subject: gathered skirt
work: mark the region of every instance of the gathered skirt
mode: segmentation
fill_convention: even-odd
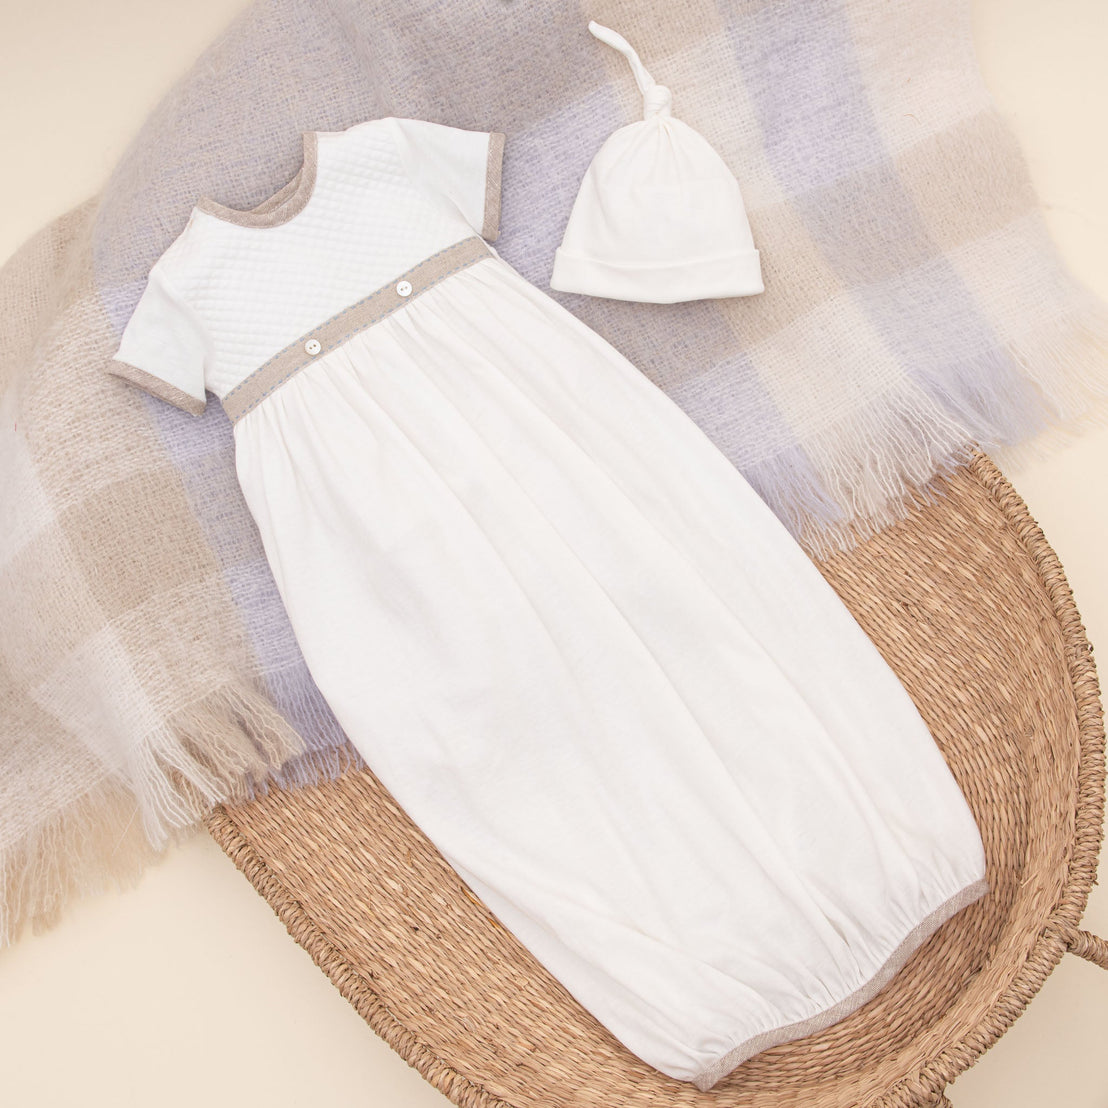
[[[501,923],[629,1050],[662,1073],[707,1089],[752,1053],[815,1031],[861,1005],[938,925],[986,891],[983,845],[967,803],[908,693],[825,579],[743,477],[684,412],[610,344],[495,255],[460,270],[294,374],[234,425],[237,474],[309,670],[348,737],[386,788]]]

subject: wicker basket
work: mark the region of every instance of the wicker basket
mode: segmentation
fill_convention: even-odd
[[[968,798],[985,840],[991,893],[943,926],[870,1003],[824,1032],[756,1054],[707,1093],[661,1075],[632,1055],[570,997],[473,895],[367,769],[349,772],[336,784],[271,794],[249,805],[215,810],[209,831],[344,995],[384,1040],[452,1101],[462,1106],[732,1106],[829,1108],[945,1105],[944,1088],[1003,1034],[1068,950],[1108,968],[1108,944],[1078,928],[1095,875],[1104,803],[1104,732],[1092,654],[1059,562],[1018,496],[989,460],[981,455],[946,481],[946,495],[852,552],[820,566],[912,694]]]

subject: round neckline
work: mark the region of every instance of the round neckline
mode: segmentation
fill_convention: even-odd
[[[233,209],[209,197],[201,197],[194,207],[224,222],[254,228],[267,228],[286,224],[305,207],[315,191],[318,174],[319,131],[301,132],[302,148],[302,164],[296,174],[280,189],[250,210]]]

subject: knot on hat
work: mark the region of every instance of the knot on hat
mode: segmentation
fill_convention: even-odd
[[[623,53],[630,63],[637,84],[644,98],[644,119],[649,119],[660,115],[669,116],[672,102],[672,95],[668,87],[655,82],[645,68],[633,47],[617,32],[594,21],[590,21],[588,28],[594,36]]]
[[[670,89],[666,86],[659,84],[655,84],[644,92],[644,118],[648,119],[654,116],[671,114],[672,96]]]

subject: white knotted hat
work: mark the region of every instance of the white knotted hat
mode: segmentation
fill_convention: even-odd
[[[628,59],[644,100],[644,119],[616,130],[598,151],[585,174],[554,261],[550,288],[624,300],[664,303],[750,295],[764,291],[759,253],[754,246],[738,182],[714,148],[694,129],[671,115],[671,90],[654,82],[626,39],[592,20],[587,27],[594,36],[621,51]]]

